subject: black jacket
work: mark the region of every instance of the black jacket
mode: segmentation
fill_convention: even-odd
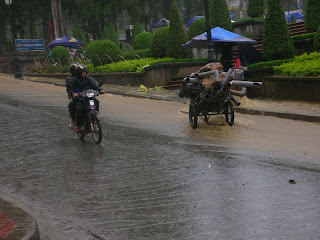
[[[70,98],[72,98],[73,93],[78,93],[88,89],[91,89],[101,91],[102,89],[99,85],[97,81],[93,78],[87,75],[84,79],[76,77],[73,77],[71,76],[66,79],[66,87],[69,99]]]

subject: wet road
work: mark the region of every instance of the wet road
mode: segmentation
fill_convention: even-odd
[[[188,128],[187,114],[181,113],[187,106],[179,103],[130,98],[108,95],[100,96],[104,140],[97,147],[89,137],[82,144],[68,127],[69,118],[66,106],[67,102],[65,90],[59,87],[22,81],[0,79],[0,147],[0,193],[2,197],[24,208],[37,219],[42,239],[319,239],[320,205],[320,165],[318,143],[320,128],[318,124],[237,114],[235,125],[230,129],[219,116],[209,127],[200,122],[198,131]],[[290,179],[296,180],[296,184],[289,184]]]

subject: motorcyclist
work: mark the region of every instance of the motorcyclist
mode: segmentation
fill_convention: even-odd
[[[98,90],[101,94],[105,94],[105,90],[99,86],[98,82],[94,79],[91,77],[87,75],[88,71],[87,67],[83,64],[80,64],[75,67],[75,71],[76,77],[75,77],[71,79],[70,80],[67,85],[67,91],[69,96],[72,96],[74,102],[76,106],[75,117],[75,121],[74,130],[78,132],[83,123],[83,119],[82,116],[84,108],[84,102],[79,99],[79,92],[81,92],[88,89]],[[95,99],[96,103],[97,111],[99,111],[99,101]]]
[[[81,64],[76,62],[75,62],[70,65],[70,70],[71,76],[68,76],[66,80],[66,89],[68,94],[69,102],[68,106],[69,112],[71,118],[71,122],[69,126],[69,127],[74,128],[75,124],[75,118],[76,106],[74,101],[73,100],[72,94],[69,94],[68,89],[68,87],[72,81],[75,81],[72,79],[76,77],[76,67]]]

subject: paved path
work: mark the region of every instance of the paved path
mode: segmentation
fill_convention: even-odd
[[[246,97],[240,98],[241,106],[234,108],[238,112],[246,114],[272,116],[297,120],[316,122],[320,122],[320,103],[314,103],[299,101],[289,101],[265,99],[249,99]],[[0,198],[0,239],[39,239],[38,227],[35,219],[27,213],[8,202]],[[119,95],[152,99],[170,101],[176,101],[184,103],[188,103],[188,100],[184,98],[183,99],[178,96],[178,90],[168,90],[141,92],[138,91],[138,87],[128,86],[108,85],[104,85],[104,87],[108,93]],[[64,87],[65,85],[65,80],[59,79],[40,77],[29,77],[25,76],[22,80],[52,84]],[[0,78],[12,78],[12,76],[0,74]]]

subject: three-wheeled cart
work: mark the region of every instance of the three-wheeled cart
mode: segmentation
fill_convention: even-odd
[[[203,86],[201,85],[199,89],[198,94],[190,99],[189,110],[189,117],[190,125],[193,129],[197,128],[198,121],[198,117],[204,117],[205,122],[209,125],[210,116],[215,115],[220,115],[225,114],[225,119],[229,126],[232,126],[234,122],[234,107],[231,101],[230,87],[226,89],[222,90],[221,96],[213,98],[212,95],[206,95],[205,91]]]

